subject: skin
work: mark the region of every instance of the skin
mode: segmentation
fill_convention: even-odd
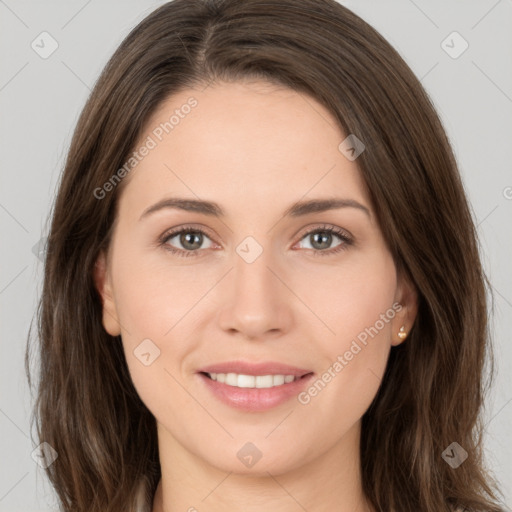
[[[157,421],[162,477],[154,499],[152,512],[245,510],[252,511],[296,512],[301,506],[311,512],[373,510],[364,499],[361,485],[359,447],[361,419],[377,392],[392,346],[403,342],[397,335],[402,324],[408,332],[417,313],[417,293],[398,273],[378,224],[356,161],[349,161],[337,148],[345,138],[331,114],[311,97],[259,81],[213,84],[206,88],[188,89],[167,99],[153,115],[137,147],[192,95],[199,104],[134,168],[120,197],[117,222],[108,254],[100,254],[94,273],[104,306],[103,326],[113,336],[120,334],[133,382],[140,396]],[[264,412],[240,412],[213,397],[195,372],[207,364],[238,359],[253,361],[277,361],[314,371],[318,377],[346,352],[357,335],[372,325],[397,302],[403,307],[306,406],[294,399]],[[197,251],[200,256],[180,257],[158,245],[158,238],[172,228],[190,224],[208,231]],[[145,209],[164,198],[173,196],[216,201],[227,212],[224,219],[173,209],[163,209],[139,220]],[[283,213],[294,201],[337,196],[357,201],[369,210],[369,215],[357,208],[348,207],[296,217],[283,217]],[[313,252],[331,251],[344,242],[335,235],[325,250],[306,230],[325,225],[339,227],[351,234],[354,242],[339,252],[315,256]],[[147,367],[132,352],[147,337],[160,348],[160,356]],[[235,250],[248,235],[254,238],[264,251],[253,263],[246,262]],[[263,454],[251,469],[241,463],[236,453],[249,441]],[[166,243],[187,252],[177,235]]]

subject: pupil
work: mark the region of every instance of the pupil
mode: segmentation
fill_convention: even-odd
[[[201,245],[201,237],[202,237],[201,233],[195,232],[189,232],[181,236],[181,240],[180,240],[183,246],[192,249],[196,249],[200,247]],[[198,237],[199,241],[194,244],[193,239],[194,237]],[[191,243],[192,247],[189,245]]]
[[[319,244],[324,246],[320,248],[328,248],[330,239],[332,235],[328,233],[326,234],[319,233],[315,233],[314,235],[313,233],[314,241],[314,245],[316,242],[315,238],[319,236],[320,240]],[[324,242],[321,241],[321,239],[324,239]]]

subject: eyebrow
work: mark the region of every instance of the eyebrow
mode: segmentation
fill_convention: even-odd
[[[176,209],[193,212],[215,217],[225,217],[225,212],[219,204],[212,201],[173,197],[164,199],[145,209],[139,220],[141,220],[153,213],[163,209]],[[370,212],[368,208],[360,203],[352,199],[336,198],[327,198],[325,199],[316,199],[296,202],[284,211],[283,216],[299,217],[312,213],[324,212],[330,210],[350,207],[363,211],[371,218]]]

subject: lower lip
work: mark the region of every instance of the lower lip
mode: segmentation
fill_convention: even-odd
[[[212,393],[222,402],[232,407],[243,410],[256,412],[263,411],[273,408],[295,397],[303,390],[314,375],[315,374],[311,373],[293,382],[269,388],[242,388],[228,385],[211,379],[202,373],[198,373],[199,376]]]

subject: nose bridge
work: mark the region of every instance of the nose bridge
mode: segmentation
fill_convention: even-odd
[[[268,243],[265,247],[252,236],[248,236],[237,246],[236,250],[237,256],[234,261],[234,269],[235,291],[237,302],[242,301],[260,307],[265,304],[270,306],[272,301],[277,300],[280,294],[278,287],[279,283],[271,269],[276,266],[274,257]]]
[[[237,255],[234,262],[234,270],[235,288],[238,296],[251,292],[250,294],[258,300],[270,292],[274,286],[275,277],[269,268],[272,268],[274,259],[269,248],[264,248],[253,239],[242,242],[236,249]]]
[[[286,288],[276,274],[281,273],[277,268],[276,260],[269,249],[265,248],[254,237],[247,237],[236,248],[236,254],[234,255],[230,289],[227,300],[223,305],[222,316],[222,327],[226,329],[237,330],[248,337],[255,338],[262,336],[268,331],[286,329],[286,323],[289,319],[289,298]]]

